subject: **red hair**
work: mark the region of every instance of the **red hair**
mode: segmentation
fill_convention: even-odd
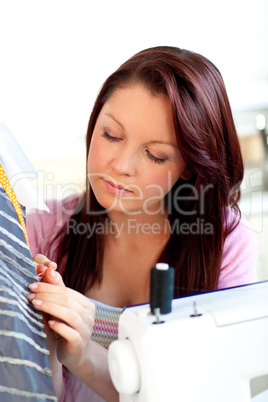
[[[156,47],[139,52],[123,64],[105,81],[96,100],[89,122],[87,134],[87,155],[89,151],[91,138],[96,121],[103,106],[115,90],[137,83],[142,83],[153,95],[164,94],[172,107],[178,145],[183,158],[191,172],[191,178],[186,182],[179,179],[167,196],[169,219],[171,227],[176,227],[176,222],[193,227],[198,224],[208,225],[213,230],[204,232],[184,234],[172,233],[169,242],[159,255],[159,261],[167,262],[175,268],[175,296],[209,290],[217,288],[220,271],[223,246],[226,237],[238,223],[240,217],[237,203],[240,197],[239,187],[243,177],[243,163],[238,139],[224,83],[221,74],[214,64],[200,54],[173,47]],[[69,253],[64,276],[65,284],[83,293],[97,281],[101,283],[104,242],[104,237],[96,233],[89,239],[84,235],[66,234],[60,250],[60,258]],[[98,203],[88,183],[83,206],[71,217],[79,222],[86,222],[92,225],[97,222],[104,222],[105,216],[103,209]],[[233,221],[227,225],[226,210],[230,207],[238,212]]]

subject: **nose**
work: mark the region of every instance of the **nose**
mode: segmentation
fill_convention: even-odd
[[[124,150],[120,149],[113,158],[112,163],[112,167],[119,177],[120,176],[124,175],[128,176],[132,176],[135,174],[137,166],[137,156],[134,150],[127,147]]]

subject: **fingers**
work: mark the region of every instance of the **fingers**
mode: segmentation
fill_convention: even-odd
[[[87,298],[82,296],[81,298],[74,293],[70,295],[68,292],[64,293],[59,293],[53,292],[51,293],[35,293],[28,296],[28,299],[32,301],[34,305],[40,307],[38,306],[45,303],[49,303],[55,306],[55,308],[59,307],[63,307],[78,313],[83,316],[83,312],[86,311],[86,314],[93,314],[95,311],[95,307],[94,303]],[[52,312],[48,309],[46,312],[50,314]],[[52,311],[53,314],[55,315],[55,312]]]
[[[52,268],[51,269],[50,267],[46,269],[43,276],[43,280],[49,284],[56,285],[63,287],[65,287],[62,277],[59,273]]]
[[[50,328],[57,332],[61,336],[62,336],[67,340],[73,340],[74,333],[70,329],[70,328],[79,334],[79,337],[88,338],[92,332],[94,324],[95,312],[95,305],[89,299],[84,296],[84,306],[76,298],[70,298],[70,296],[65,294],[50,293],[40,293],[28,296],[36,309],[41,311],[50,317],[49,321],[53,321],[53,323],[49,324]],[[63,324],[59,326],[59,322]]]
[[[48,323],[51,329],[56,332],[59,336],[63,338],[68,342],[74,347],[75,347],[75,342],[76,342],[81,339],[80,335],[79,334],[76,330],[62,322],[59,322],[53,319],[54,320],[49,320]]]
[[[54,262],[50,260],[45,256],[42,254],[36,254],[33,258],[34,262],[38,265],[44,265],[44,266],[53,268],[55,271],[57,268],[57,264]]]
[[[41,282],[35,282],[29,285],[30,290],[35,293],[28,295],[28,298],[31,302],[33,299],[50,300],[56,302],[57,299],[53,298],[54,295],[59,295],[61,296],[60,300],[60,304],[64,304],[69,303],[71,309],[73,301],[76,301],[84,307],[87,308],[92,305],[95,306],[87,297],[76,291],[72,289],[65,287],[60,274],[54,271],[54,273],[56,276],[53,283]],[[58,283],[56,284],[56,280]]]
[[[36,264],[41,264],[45,265],[51,262],[47,257],[42,254],[36,254],[33,258],[34,262],[38,263]]]
[[[42,254],[36,254],[33,258],[36,268],[37,273],[40,278],[43,278],[45,275],[47,267],[48,268],[55,270],[57,269],[57,265],[55,262],[51,261],[45,256]]]
[[[90,327],[92,326],[94,321],[95,309],[92,302],[92,306],[88,304],[87,309],[75,300],[67,302],[63,295],[51,295],[49,300],[42,295],[39,299],[35,298],[32,300],[34,307],[66,323],[70,326],[77,329],[81,329],[83,324]]]

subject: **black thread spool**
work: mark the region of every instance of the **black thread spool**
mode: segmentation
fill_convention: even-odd
[[[155,313],[155,309],[159,308],[161,314],[167,314],[171,312],[171,303],[173,298],[174,286],[174,276],[175,270],[166,263],[157,263],[156,266],[151,269],[150,294],[150,307],[153,314]]]

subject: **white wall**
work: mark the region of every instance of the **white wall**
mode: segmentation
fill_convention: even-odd
[[[122,0],[85,1],[81,0],[0,0],[0,120],[6,123],[30,157],[40,158],[61,153],[67,155],[81,152],[81,147],[74,138],[84,137],[90,112],[97,93],[102,83],[109,74],[127,58],[141,49],[162,44],[183,47],[202,53],[213,61],[222,72],[233,106],[237,108],[251,102],[260,103],[267,102],[268,96],[267,86],[268,80],[268,0],[227,0],[223,1],[209,0],[176,1],[140,0],[133,2]],[[249,91],[254,86],[254,93]],[[46,146],[52,144],[49,150]]]
[[[226,0],[220,2],[216,0],[137,0],[132,2],[125,0],[72,0],[0,0],[0,120],[6,124],[17,138],[39,173],[35,184],[40,195],[46,198],[60,198],[83,190],[85,181],[85,153],[84,138],[90,113],[99,88],[108,75],[129,57],[138,51],[151,46],[172,45],[190,49],[202,53],[213,61],[222,72],[234,111],[243,108],[268,106],[268,0]],[[262,279],[268,276],[267,262],[263,257],[266,253],[266,234],[263,227],[258,233],[260,248],[259,272]],[[260,218],[267,223],[267,215]]]

